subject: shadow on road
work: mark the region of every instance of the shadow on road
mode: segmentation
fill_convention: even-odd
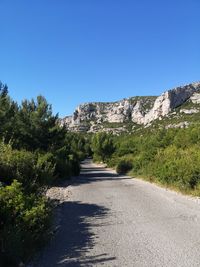
[[[107,169],[103,167],[93,167],[95,166],[88,167],[87,161],[83,162],[81,172],[81,173],[79,177],[75,177],[72,182],[73,186],[78,186],[78,185],[91,183],[98,182],[113,181],[126,180],[130,179],[129,177],[121,175],[119,175],[115,173],[113,173]]]
[[[76,186],[93,183],[96,182],[115,181],[125,180],[129,180],[130,178],[127,176],[120,175],[111,171],[110,171],[104,167],[99,167],[93,166],[89,167],[92,162],[91,160],[86,160],[82,162],[81,167],[81,172],[79,176],[75,177],[72,179],[67,181],[67,183],[61,183],[56,186],[60,187],[64,187],[63,186],[71,184],[71,185]]]
[[[42,255],[40,255],[38,262],[32,266],[39,267],[51,267],[55,266],[64,267],[75,267],[96,266],[96,264],[108,262],[115,259],[114,257],[110,257],[106,254],[102,254],[93,256],[87,256],[87,252],[92,249],[95,245],[95,241],[97,238],[93,232],[91,231],[91,227],[101,227],[101,223],[98,223],[98,219],[105,217],[108,213],[108,210],[102,206],[97,205],[93,204],[89,204],[78,202],[69,202],[64,203],[59,207],[61,216],[60,227],[55,237],[50,244],[44,251]]]
[[[95,228],[107,225],[107,222],[101,219],[107,218],[109,210],[103,206],[75,201],[67,201],[59,205],[57,209],[59,216],[59,228],[54,238],[42,253],[38,255],[38,259],[31,265],[26,266],[29,267],[53,267],[57,266],[62,267],[88,267],[100,265],[104,265],[109,266],[109,262],[116,259],[105,253],[104,254],[92,253],[92,257],[88,252],[95,247],[98,236],[95,235],[94,230]],[[81,175],[75,178],[69,183],[75,186],[87,183],[91,183],[99,181],[112,180],[127,179],[119,176],[108,171],[104,168],[90,165],[90,161],[85,161],[82,165]],[[60,184],[60,187],[64,187],[68,185]]]

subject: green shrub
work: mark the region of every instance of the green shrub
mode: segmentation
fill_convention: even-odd
[[[126,173],[128,168],[126,162],[130,163],[130,167],[134,175],[139,175],[164,184],[171,185],[182,190],[190,192],[195,190],[195,194],[199,190],[200,186],[200,136],[199,132],[200,128],[198,125],[194,125],[186,129],[172,129],[166,130],[152,129],[149,131],[144,130],[130,135],[113,136],[113,142],[116,149],[110,158],[106,159],[108,166],[117,166],[117,171],[120,173]]]
[[[120,174],[124,174],[131,170],[132,168],[132,162],[130,160],[122,159],[122,160],[118,162],[116,169],[117,173]]]
[[[98,132],[100,133],[95,134],[92,139],[91,147],[94,154],[94,157],[98,162],[99,160],[104,162],[110,158],[111,156],[115,151],[115,146],[113,142],[113,137],[111,134],[107,134],[103,132]]]
[[[110,158],[107,162],[107,166],[110,167],[116,167],[119,161],[119,159],[116,155],[112,155],[114,156]]]
[[[57,177],[62,179],[69,178],[71,173],[71,167],[68,159],[58,158],[56,160],[55,170]]]
[[[194,189],[196,185],[200,182],[200,154],[199,150],[196,146],[186,149],[176,148],[175,146],[171,146],[163,150],[159,151],[156,157],[154,163],[152,163],[154,176],[161,182],[164,183],[177,185],[181,189]]]
[[[149,161],[146,160],[143,154],[139,154],[133,158],[133,164],[132,169],[135,174],[141,174],[141,172],[143,172],[145,167],[146,167]]]
[[[37,159],[36,155],[33,154],[33,153],[22,150],[20,151],[16,150],[12,150],[11,146],[1,143],[0,146],[0,180],[6,184],[11,184],[14,179],[16,179],[21,182],[22,182],[24,186],[26,186],[30,183],[35,182],[35,171],[34,167],[36,163]]]
[[[71,154],[70,159],[71,175],[74,176],[78,176],[80,172],[80,165],[78,157],[77,159],[73,154],[72,156]]]
[[[0,250],[0,266],[17,266],[18,263],[27,259],[44,241],[47,235],[50,223],[51,214],[49,205],[45,198],[32,194],[26,195],[23,189],[22,184],[14,180],[10,186],[2,187],[0,189],[0,241],[1,245]]]
[[[55,167],[56,163],[54,155],[51,153],[47,153],[43,154],[39,154],[37,160],[36,167],[36,171],[38,178],[39,181],[38,181],[40,185],[48,185],[52,183],[53,180],[54,182],[55,176]]]
[[[54,159],[53,155],[51,153],[41,154],[35,154],[31,152],[23,150],[13,150],[10,145],[8,145],[1,143],[0,146],[0,181],[8,185],[15,179],[22,183],[24,187],[27,191],[35,190],[39,187],[50,184],[53,180],[55,168]]]
[[[38,96],[36,100],[24,100],[20,106],[9,97],[7,87],[0,82],[0,184],[0,266],[18,266],[20,261],[28,258],[41,244],[45,238],[49,224],[50,212],[52,208],[43,196],[46,188],[56,177],[67,178],[73,175],[78,175],[80,171],[80,166],[79,162],[85,158],[85,155],[91,155],[91,135],[76,134],[67,132],[65,127],[60,127],[59,123],[58,115],[53,116],[52,107],[43,96]],[[106,151],[110,153],[110,142],[105,142]]]
[[[81,161],[85,159],[86,157],[85,153],[81,151],[79,151],[76,153],[79,161]]]
[[[72,155],[68,157],[70,158],[64,158],[66,159],[61,158],[57,158],[56,163],[56,173],[58,177],[59,178],[63,179],[70,178],[70,176],[75,176],[79,175],[80,171],[80,166],[79,159],[78,159]]]

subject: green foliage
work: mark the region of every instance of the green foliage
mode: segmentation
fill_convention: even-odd
[[[92,145],[91,143],[92,150],[94,154],[94,159],[98,161],[99,160],[104,162],[105,160],[109,159],[114,152],[115,151],[115,147],[113,141],[113,136],[110,134],[102,133],[98,133],[94,135],[92,139]]]
[[[150,180],[158,181],[160,183],[175,187],[184,191],[194,192],[200,196],[200,179],[200,124],[195,124],[186,129],[153,129],[151,128],[142,132],[129,135],[124,134],[120,136],[113,136],[112,138],[115,149],[115,151],[110,158],[105,158],[109,166],[115,167],[118,173],[125,173],[131,169],[132,174],[143,176]]]
[[[37,161],[35,166],[34,166],[37,179],[37,183],[40,187],[43,185],[50,185],[54,180],[56,175],[55,168],[55,157],[52,153],[48,152],[49,153],[41,154],[37,154]]]
[[[16,123],[16,116],[18,111],[18,107],[16,103],[10,99],[10,98],[8,95],[8,89],[7,85],[3,85],[0,81],[0,136],[6,140],[10,140],[13,136],[14,130],[14,126]]]
[[[0,266],[17,266],[20,261],[24,261],[31,256],[34,251],[41,245],[48,233],[50,219],[51,207],[49,202],[44,195],[46,188],[59,178],[68,178],[73,175],[78,175],[80,171],[80,161],[91,154],[90,144],[91,140],[90,136],[86,137],[80,134],[72,134],[67,132],[65,128],[58,125],[58,116],[52,114],[52,108],[43,96],[38,96],[36,100],[24,100],[20,106],[12,101],[8,94],[7,86],[0,83],[0,245]]]
[[[137,144],[135,144],[135,140],[133,139],[129,140],[131,139],[125,139],[121,142],[117,143],[117,152],[118,156],[121,156],[132,153],[132,154],[136,154],[137,152]]]
[[[54,174],[54,166],[52,160],[53,157],[52,154],[48,153],[44,155],[35,154],[31,152],[23,150],[13,150],[11,145],[7,145],[3,143],[0,143],[0,181],[8,185],[12,183],[13,180],[16,179],[21,182],[24,188],[28,191],[36,190],[44,185],[48,185],[52,182]]]
[[[17,266],[22,259],[27,259],[31,251],[33,252],[39,246],[44,242],[47,231],[50,221],[50,207],[45,198],[32,194],[26,195],[22,186],[23,185],[15,180],[10,186],[2,187],[0,189],[0,240],[1,244],[0,257],[0,266]]]
[[[14,151],[10,145],[6,145],[2,142],[0,145],[0,175],[1,181],[5,183],[6,184],[11,184],[14,179],[20,180],[25,185],[26,185],[30,182],[34,175],[33,169],[36,162],[36,158],[35,155],[30,152],[22,150],[21,151],[15,150]],[[27,181],[26,180],[26,179],[31,179]]]
[[[77,156],[75,155],[71,155],[69,159],[69,161],[72,172],[71,174],[77,176],[79,175],[80,171],[80,165],[78,159],[77,161]]]
[[[36,102],[33,100],[30,101],[26,100],[23,101],[18,113],[17,118],[16,124],[18,131],[15,131],[15,139],[18,141],[13,143],[18,147],[24,147],[25,149],[32,150],[41,149],[39,150],[47,151],[51,148],[53,148],[59,140],[59,136],[62,132],[62,129],[57,127],[56,122],[58,118],[57,116],[53,116],[52,111],[52,107],[47,102],[45,98],[39,95]],[[61,138],[64,138],[64,132],[63,135]]]
[[[123,159],[119,161],[116,167],[116,170],[118,174],[124,174],[131,170],[132,168],[132,162],[129,160]]]
[[[194,146],[194,147],[186,149],[178,148],[175,146],[170,146],[163,150],[159,151],[155,158],[155,161],[152,166],[152,174],[156,176],[158,180],[164,183],[176,185],[182,189],[194,189],[200,181],[200,156],[199,147]]]

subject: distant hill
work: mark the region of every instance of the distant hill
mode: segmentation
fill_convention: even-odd
[[[112,132],[116,134],[123,132],[131,132],[143,127],[156,126],[168,128],[175,127],[186,127],[191,123],[196,122],[200,122],[200,82],[196,82],[169,90],[158,96],[138,96],[129,98],[114,102],[92,102],[79,105],[72,116],[68,116],[60,120],[60,125],[65,125],[69,131],[84,132],[96,132],[101,131]]]

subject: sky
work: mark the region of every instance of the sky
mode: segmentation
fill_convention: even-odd
[[[44,95],[53,106],[54,113],[59,113],[60,117],[71,114],[80,103],[95,101],[114,101],[131,96],[144,95],[158,95],[168,89],[181,85],[200,80],[200,0],[194,0],[48,0],[0,0],[0,80],[8,85],[11,97],[20,103],[24,99],[34,98],[38,95]]]

